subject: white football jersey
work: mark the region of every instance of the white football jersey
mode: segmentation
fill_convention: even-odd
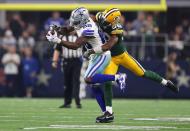
[[[77,34],[79,37],[82,36],[89,37],[88,41],[87,39],[88,44],[90,44],[92,48],[94,48],[98,46],[102,46],[103,43],[100,34],[99,36],[99,32],[98,27],[94,21],[93,21],[90,17],[89,22],[87,22],[85,26],[79,29],[76,29]]]

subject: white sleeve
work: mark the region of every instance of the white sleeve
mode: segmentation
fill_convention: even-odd
[[[24,46],[24,42],[23,38],[19,38],[18,42],[19,48],[23,48]]]
[[[14,58],[14,61],[18,64],[20,64],[20,57],[17,53]]]
[[[8,61],[9,61],[10,58],[9,58],[7,54],[5,54],[2,59],[2,63],[4,64]]]

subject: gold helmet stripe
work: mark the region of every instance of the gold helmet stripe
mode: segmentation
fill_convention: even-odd
[[[107,17],[112,13],[116,11],[120,11],[118,10],[120,9],[114,8],[110,10],[104,15],[105,19]]]

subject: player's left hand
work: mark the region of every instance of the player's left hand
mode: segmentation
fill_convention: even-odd
[[[91,48],[89,51],[88,49],[85,53],[84,51],[83,57],[88,60],[89,60],[90,55],[94,53],[94,52]]]
[[[88,50],[84,52],[83,57],[84,58],[87,60],[89,60],[89,55],[90,57],[89,52]]]
[[[46,36],[46,37],[49,42],[58,43],[58,44],[61,43],[61,40],[58,36],[56,31],[51,32],[53,31],[48,31],[47,35]]]

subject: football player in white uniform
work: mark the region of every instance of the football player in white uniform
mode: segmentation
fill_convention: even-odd
[[[59,36],[58,32],[54,30],[55,31],[49,31],[47,35],[46,36],[49,42],[51,42],[56,43],[71,49],[76,49],[87,44],[88,44],[97,52],[94,54],[90,55],[89,59],[89,64],[87,70],[85,74],[85,78],[86,83],[90,84],[103,83],[110,81],[116,81],[119,85],[121,89],[125,88],[126,74],[107,75],[103,74],[106,67],[109,63],[111,59],[111,55],[109,51],[104,52],[100,51],[100,47],[104,44],[103,43],[99,34],[99,31],[97,26],[95,23],[89,16],[88,10],[85,8],[81,7],[76,9],[72,11],[70,18],[70,27],[67,27],[66,31],[70,32],[75,30],[79,36],[75,42],[71,42],[62,40]],[[98,98],[96,94],[96,98],[103,112],[104,110],[105,112],[105,105],[103,96],[98,96]]]

